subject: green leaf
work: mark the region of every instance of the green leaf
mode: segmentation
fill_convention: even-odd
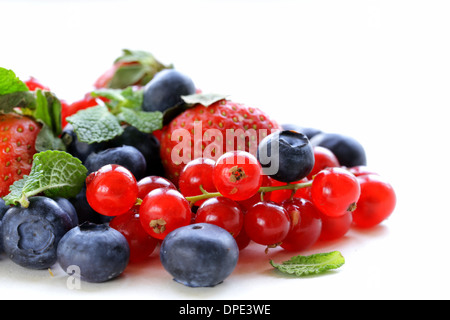
[[[138,50],[132,50],[124,49],[122,55],[113,62],[116,63],[124,63],[117,69],[108,86],[110,88],[124,88],[138,84],[142,86],[149,82],[153,78],[155,74],[164,69],[173,68],[173,65],[165,65],[159,61],[149,52]]]
[[[143,101],[143,90],[135,90],[131,87],[124,89],[103,89],[94,91],[90,94],[94,97],[103,97],[108,99],[107,105],[112,113],[119,113],[121,110],[121,108],[128,108],[136,110],[141,110],[142,105]]]
[[[27,108],[32,110],[36,108],[36,98],[34,92],[26,91],[15,92],[3,95],[0,95],[0,112],[7,113],[12,112],[16,108]]]
[[[301,256],[301,255],[293,257],[290,260],[282,262],[282,264],[278,264],[271,260],[270,259],[270,264],[275,268],[284,273],[299,276],[303,276],[311,274],[317,274],[322,273],[328,270],[340,268],[345,263],[345,259],[339,251],[334,251],[327,253],[321,253],[315,254],[308,256]]]
[[[213,93],[202,93],[198,94],[195,94],[183,96],[181,97],[185,103],[189,105],[189,106],[193,106],[197,104],[200,104],[206,107],[207,107],[218,101],[226,99],[228,95]]]
[[[80,160],[65,152],[49,150],[35,154],[33,158],[33,163],[30,174],[22,179],[15,182],[10,188],[10,193],[3,198],[8,205],[15,205],[19,204],[24,207],[27,207],[29,203],[28,198],[42,193],[46,196],[51,197],[61,197],[70,198],[76,196],[80,191],[83,186],[87,174],[87,170],[82,164]]]
[[[4,95],[17,92],[29,91],[29,90],[26,84],[19,79],[12,70],[7,69],[0,67],[0,95]]]
[[[55,95],[50,92],[46,91],[42,91],[39,89],[35,91],[36,95],[36,108],[32,114],[36,120],[40,120],[48,126],[54,134],[55,136],[59,136],[62,131],[62,125],[61,116],[62,108],[61,104],[59,100]]]
[[[121,135],[123,133],[123,129],[120,124],[118,119],[110,112],[106,106],[99,105],[97,106],[82,110],[71,116],[66,119],[73,127],[79,141],[89,143],[100,142],[110,140],[117,136]]]
[[[121,113],[117,116],[119,120],[121,120],[127,123],[132,126],[136,127],[139,131],[147,133],[151,133],[162,128],[163,126],[163,113],[159,112],[153,112],[137,111],[125,108],[123,108]]]
[[[66,151],[66,147],[62,140],[62,139],[57,136],[55,136],[51,129],[44,123],[42,123],[42,126],[36,139],[35,146],[36,151],[39,152],[50,150],[55,150]]]

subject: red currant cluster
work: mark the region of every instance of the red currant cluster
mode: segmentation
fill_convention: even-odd
[[[199,158],[188,163],[180,174],[178,189],[166,178],[151,176],[137,181],[127,168],[117,165],[108,165],[89,175],[86,181],[88,203],[99,213],[114,217],[109,225],[123,233],[129,242],[131,254],[130,261],[142,260],[152,253],[160,240],[177,228],[194,223],[210,223],[221,227],[231,233],[242,251],[251,241],[269,247],[279,246],[290,251],[299,251],[307,249],[320,240],[332,240],[344,236],[352,226],[367,228],[377,225],[390,216],[396,204],[396,197],[392,186],[380,176],[363,166],[348,168],[341,167],[329,151],[320,147],[314,147],[315,166],[308,176],[297,182],[287,183],[277,181],[265,175],[257,158],[248,152],[236,151],[226,153],[216,161],[206,158]]]

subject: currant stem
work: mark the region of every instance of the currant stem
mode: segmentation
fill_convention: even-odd
[[[282,186],[276,186],[262,187],[257,191],[262,194],[268,192],[280,190],[292,190],[293,194],[299,189],[309,187],[312,185],[312,181],[313,180],[302,183],[293,184],[289,184]],[[200,186],[200,191],[201,189],[202,194],[197,196],[186,197],[186,201],[187,199],[191,204],[191,206],[195,204],[196,202],[207,199],[216,197],[220,197],[224,195],[218,192],[214,193],[210,193],[205,190]]]

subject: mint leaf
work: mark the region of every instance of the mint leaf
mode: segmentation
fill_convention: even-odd
[[[90,143],[106,141],[122,134],[123,133],[123,129],[120,124],[118,119],[110,112],[106,106],[99,105],[97,106],[82,110],[71,116],[66,119],[73,127],[77,135],[77,139],[82,142]]]
[[[195,94],[183,96],[181,97],[185,103],[189,106],[193,106],[197,104],[200,104],[206,107],[207,107],[218,101],[226,99],[228,95],[213,93],[201,93],[199,94]]]
[[[50,150],[55,150],[66,151],[66,147],[62,140],[62,139],[57,136],[55,136],[51,129],[44,123],[42,123],[42,125],[41,130],[40,130],[35,142],[35,148],[37,152],[40,152]]]
[[[12,70],[7,69],[0,67],[0,95],[4,95],[17,92],[29,91],[29,90],[26,84],[19,79]]]
[[[311,274],[319,274],[331,269],[336,269],[345,264],[345,260],[341,253],[337,251],[326,253],[321,253],[315,254],[308,256],[301,256],[301,255],[293,257],[290,260],[282,262],[282,264],[278,264],[271,260],[270,259],[270,264],[275,268],[284,273],[299,276],[303,276]]]
[[[10,188],[10,193],[3,198],[8,205],[15,205],[19,204],[26,208],[29,204],[28,198],[42,193],[46,196],[51,197],[63,197],[68,198],[76,196],[80,191],[83,186],[87,174],[87,170],[82,164],[80,160],[65,152],[61,151],[54,151],[51,150],[35,154],[33,158],[33,163],[30,174],[22,179],[15,182]]]
[[[137,111],[125,108],[123,108],[121,113],[117,115],[118,119],[122,120],[132,126],[136,127],[139,131],[147,133],[152,133],[153,131],[161,129],[163,125],[163,113],[159,112],[153,112]]]

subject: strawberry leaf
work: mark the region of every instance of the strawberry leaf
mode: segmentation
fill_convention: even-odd
[[[122,55],[113,62],[119,65],[118,69],[115,72],[108,86],[110,88],[118,88],[116,89],[125,88],[138,84],[142,86],[149,82],[153,78],[155,74],[164,69],[174,68],[172,65],[166,65],[157,60],[151,53],[145,51],[124,49]]]
[[[315,254],[308,256],[301,256],[301,255],[293,257],[290,260],[282,262],[282,264],[278,264],[271,260],[270,259],[270,264],[275,268],[284,273],[298,276],[298,277],[307,275],[312,274],[319,274],[331,269],[336,269],[345,264],[345,260],[341,253],[337,251],[326,253],[321,253]]]
[[[206,107],[207,107],[218,101],[226,99],[228,95],[213,93],[198,93],[200,94],[195,94],[183,96],[181,97],[183,100],[188,106],[188,107],[192,107],[196,105],[196,104],[200,104]]]
[[[87,174],[87,170],[82,164],[80,160],[65,152],[49,150],[35,154],[33,158],[33,163],[30,174],[22,179],[15,182],[10,187],[10,193],[3,198],[8,205],[15,205],[19,204],[26,208],[29,204],[28,198],[42,193],[46,196],[51,197],[63,197],[68,198],[76,196],[80,191],[83,186]]]

